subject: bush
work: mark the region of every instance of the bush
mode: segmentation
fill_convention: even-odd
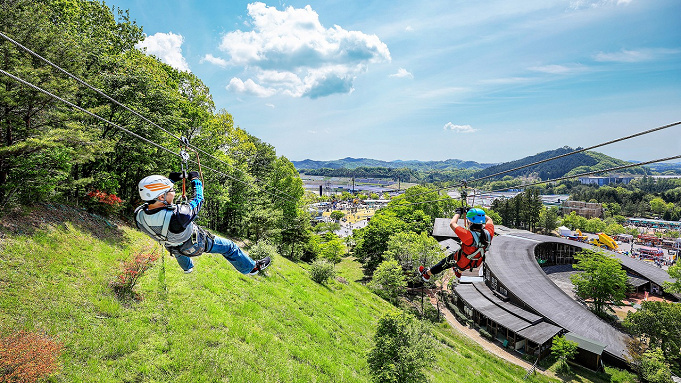
[[[490,333],[483,329],[480,329],[479,332],[483,337],[489,340],[493,340],[493,336]]]
[[[327,280],[334,277],[335,273],[334,264],[325,260],[317,260],[312,263],[310,270],[310,275],[311,279],[317,283],[321,284],[325,284]]]
[[[125,300],[133,299],[136,300],[141,300],[142,296],[134,291],[136,285],[139,278],[152,266],[153,262],[157,260],[158,256],[152,253],[152,254],[141,253],[136,255],[134,259],[124,262],[122,272],[113,280],[109,284],[118,299]]]
[[[106,216],[116,215],[123,207],[123,202],[125,202],[113,193],[109,194],[103,191],[95,190],[87,193],[85,197],[85,204],[89,212],[100,214]]]
[[[21,331],[13,335],[6,337],[0,339],[0,382],[34,382],[47,377],[58,369],[58,362],[62,349],[62,345],[42,335]]]
[[[275,246],[266,241],[260,241],[255,244],[248,250],[248,254],[252,259],[257,260],[270,256],[269,257],[274,260],[274,256],[279,254],[278,253]]]

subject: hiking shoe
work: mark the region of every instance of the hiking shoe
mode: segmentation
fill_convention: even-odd
[[[184,270],[184,273],[187,274],[192,272],[194,268],[193,267],[187,270]]]
[[[259,272],[260,271],[265,269],[269,266],[271,262],[271,258],[268,256],[260,260],[256,261],[256,264],[252,271],[247,274],[252,276],[258,274]]]
[[[428,275],[427,271],[429,270],[424,267],[425,266],[420,266],[419,269],[419,273],[421,276],[423,281],[428,282],[430,279],[430,275]]]

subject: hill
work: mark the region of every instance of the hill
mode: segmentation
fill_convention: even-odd
[[[534,175],[543,180],[557,178],[569,175],[573,175],[630,164],[629,162],[617,159],[598,152],[590,151],[586,151],[504,174],[503,176],[509,176],[514,177]],[[553,157],[569,153],[576,150],[566,146],[558,149],[543,152],[517,160],[496,165],[489,167],[474,174],[475,179],[515,168]],[[632,174],[644,174],[649,171],[639,167],[622,170],[620,173]]]
[[[317,161],[309,159],[301,161],[291,161],[298,171],[306,169],[320,169],[324,168],[335,169],[355,169],[359,167],[379,167],[396,169],[397,168],[405,168],[420,171],[443,170],[466,169],[483,169],[494,164],[479,163],[472,161],[467,161],[455,159],[450,159],[442,161],[426,161],[408,160],[384,161],[365,158],[355,158],[347,157],[342,159],[329,161]]]
[[[56,205],[46,205],[5,216],[0,222],[0,335],[4,336],[20,329],[42,332],[62,343],[61,371],[51,381],[66,382],[368,382],[370,378],[366,360],[378,318],[393,307],[372,293],[358,281],[362,276],[359,265],[348,257],[337,268],[341,278],[323,286],[310,281],[306,265],[277,256],[265,275],[250,277],[240,275],[219,255],[207,254],[195,259],[195,273],[185,275],[167,254],[141,277],[138,291],[145,297],[142,301],[124,304],[115,298],[108,286],[120,269],[120,263],[141,252],[159,252],[160,248],[139,232],[120,222],[116,225],[77,209]],[[445,324],[436,324],[433,329],[437,366],[427,373],[431,382],[523,382],[524,370],[492,356]],[[533,381],[550,381],[539,374]]]

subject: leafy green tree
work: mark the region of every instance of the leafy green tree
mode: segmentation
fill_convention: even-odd
[[[427,267],[436,263],[445,256],[437,241],[431,236],[426,233],[399,232],[390,236],[383,258],[389,260],[396,260],[400,265],[402,269],[412,273],[419,265],[423,265]],[[420,276],[414,276],[416,282],[420,280]]]
[[[342,219],[345,215],[346,214],[341,211],[335,210],[330,213],[330,217],[336,221],[338,221]]]
[[[407,284],[403,270],[400,264],[395,260],[385,260],[377,268],[369,285],[370,288],[380,296],[389,301],[395,302],[402,291],[403,291]]]
[[[553,206],[543,209],[540,215],[540,221],[541,225],[545,232],[549,233],[557,228],[558,224],[558,208]]]
[[[670,367],[666,361],[665,356],[661,350],[658,348],[646,351],[643,355],[640,367],[642,376],[645,381],[651,383],[673,383]]]
[[[681,264],[678,262],[668,268],[668,273],[670,277],[675,280],[672,282],[664,282],[663,287],[666,292],[672,293],[681,294]]]
[[[628,313],[624,323],[625,327],[635,335],[639,336],[646,340],[651,348],[660,348],[673,369],[677,374],[681,372],[681,328],[678,323],[681,323],[681,305],[672,303],[656,301],[644,301],[638,311]]]
[[[570,279],[574,285],[577,296],[585,300],[592,300],[593,309],[596,313],[605,314],[605,310],[610,308],[610,304],[620,304],[622,299],[626,297],[626,289],[627,277],[626,272],[622,269],[621,262],[615,257],[600,251],[593,251],[585,249],[575,254],[574,258],[578,262],[572,267],[583,272],[572,275]]]
[[[553,338],[551,350],[552,355],[560,361],[562,370],[563,369],[567,368],[567,361],[573,359],[576,355],[578,351],[578,343],[573,341],[568,340],[563,336],[558,336]]]
[[[345,254],[345,246],[342,240],[338,237],[334,235],[333,238],[325,242],[320,245],[320,250],[319,257],[335,264],[339,263],[343,254]]]
[[[375,269],[384,259],[383,255],[387,248],[387,244],[390,236],[396,233],[408,230],[409,225],[405,222],[396,217],[395,213],[390,210],[377,212],[366,227],[354,231],[357,238],[355,250],[355,255],[363,264],[365,274],[371,275]]]
[[[370,369],[372,381],[378,383],[415,383],[428,381],[423,369],[428,368],[434,361],[434,348],[432,339],[429,335],[429,328],[423,323],[406,314],[392,312],[380,317],[374,339],[374,346],[369,352],[367,359]]]
[[[594,217],[587,220],[584,229],[586,232],[595,233],[599,233],[604,231],[606,227],[606,225],[600,218]]]
[[[658,197],[651,199],[649,203],[649,204],[652,211],[658,215],[663,213],[667,208],[667,204],[662,198]]]

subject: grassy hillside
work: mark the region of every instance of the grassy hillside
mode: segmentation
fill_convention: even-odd
[[[196,259],[195,273],[185,275],[171,257],[160,258],[141,280],[138,291],[145,297],[141,302],[122,304],[113,295],[107,284],[118,272],[121,262],[146,249],[161,250],[137,230],[121,225],[116,228],[97,218],[70,208],[52,207],[2,219],[0,239],[0,337],[20,330],[41,331],[63,343],[65,347],[61,359],[62,370],[51,380],[58,382],[365,382],[370,380],[366,359],[378,318],[393,307],[377,297],[358,281],[362,275],[358,264],[348,258],[338,266],[339,275],[348,282],[333,281],[326,287],[310,281],[305,266],[278,256],[266,275],[250,277],[240,275],[220,255],[204,255]],[[445,324],[434,326],[438,364],[429,375],[432,382],[521,382],[526,371],[492,356]],[[532,380],[549,381],[541,375]]]

